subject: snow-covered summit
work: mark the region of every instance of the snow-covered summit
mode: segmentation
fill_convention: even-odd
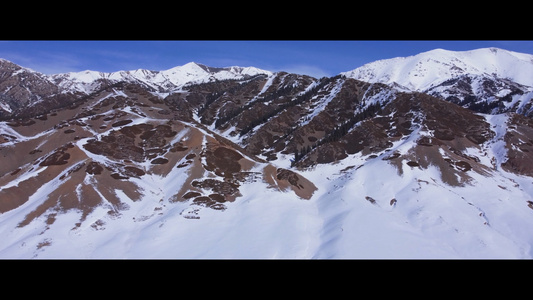
[[[182,66],[175,67],[161,72],[154,79],[155,82],[161,82],[166,80],[177,86],[182,86],[188,83],[198,83],[215,80],[242,79],[247,76],[254,76],[259,74],[272,75],[272,72],[252,67],[241,67],[235,66],[220,68],[215,68],[194,62],[190,62]]]
[[[372,62],[350,71],[341,73],[347,77],[369,82],[377,82],[389,84],[396,83],[411,90],[422,91],[450,79],[466,74],[485,76],[493,76],[512,80],[522,85],[533,86],[533,55],[521,53],[495,48],[484,48],[467,51],[452,51],[441,49],[437,49],[406,57],[399,57]]]

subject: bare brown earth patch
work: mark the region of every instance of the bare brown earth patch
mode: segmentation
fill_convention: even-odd
[[[27,165],[19,172],[14,175],[0,177],[0,181],[4,185],[14,180],[19,180],[17,184],[8,188],[0,189],[0,212],[8,211],[17,207],[23,204],[44,185],[53,180],[63,181],[68,176],[79,171],[83,166],[85,157],[83,152],[76,148],[71,144],[57,148],[53,153],[35,161],[33,165]],[[21,176],[26,176],[25,179],[21,179]]]
[[[0,185],[2,175],[13,172],[16,169],[27,164],[63,164],[69,160],[67,148],[72,146],[74,138],[72,135],[58,134],[46,134],[39,137],[27,140],[8,146],[0,147],[0,157],[1,161],[0,166]],[[33,134],[37,133],[36,128],[33,128]],[[78,130],[82,133],[86,131],[83,130]],[[30,127],[38,126],[36,125]]]
[[[140,194],[135,185],[131,183],[113,183],[106,178],[111,178],[111,174],[98,163],[89,160],[83,151],[72,145],[66,145],[44,159],[44,164],[37,166],[45,169],[36,175],[20,182],[16,187],[0,190],[0,210],[5,211],[13,209],[23,204],[42,187],[55,180],[54,189],[48,194],[39,194],[44,201],[33,211],[26,215],[18,226],[25,226],[36,218],[43,215],[47,212],[52,211],[59,213],[74,209],[81,212],[81,223],[89,213],[93,211],[95,207],[107,203],[111,207],[110,211],[114,213],[127,208],[127,204],[121,202],[120,198],[115,194],[115,189],[121,190],[133,200],[139,199]],[[63,164],[57,164],[55,159],[51,161],[49,157],[60,157],[69,153],[69,159]],[[92,179],[86,180],[88,176],[102,176],[100,180]],[[54,153],[61,153],[59,156]],[[126,170],[133,171],[133,170],[125,168]]]
[[[99,140],[95,139],[89,139],[83,148],[95,154],[107,156],[119,160],[129,160],[137,162],[141,162],[147,159],[154,159],[158,156],[163,154],[170,150],[170,146],[167,139],[172,137],[178,133],[172,130],[170,125],[165,125],[139,124],[135,125],[122,127],[118,130],[113,130],[108,135],[104,136]],[[162,160],[159,160],[154,163],[162,163]]]
[[[296,195],[303,199],[310,199],[315,191],[317,190],[316,186],[311,182],[302,176],[290,170],[275,167],[271,165],[266,165],[263,170],[263,181],[268,184],[269,187],[285,191],[289,189],[293,191]]]
[[[455,138],[455,142],[449,141],[442,141],[437,145],[429,147],[425,145],[418,145],[409,150],[406,154],[389,161],[392,165],[397,167],[400,174],[403,174],[401,162],[404,161],[408,166],[426,169],[430,166],[436,166],[440,171],[442,181],[453,186],[461,186],[470,182],[471,178],[468,172],[475,172],[485,176],[489,176],[491,171],[488,167],[479,163],[479,158],[469,155],[467,155],[451,146],[450,144],[457,146],[457,141],[461,140],[464,147],[479,149],[478,145],[465,138]]]
[[[205,149],[204,148],[200,156],[205,157],[206,165],[203,167],[207,170],[214,173],[219,176],[230,178],[232,178],[234,173],[238,173],[241,169],[241,165],[238,161],[244,157],[236,151],[225,146],[222,146],[217,139],[213,139],[209,137],[208,142]]]
[[[304,186],[299,183],[299,176],[295,173],[292,171],[286,169],[280,168],[278,168],[276,178],[279,180],[285,180],[289,182],[292,186],[297,188],[298,189],[302,189],[303,187]]]

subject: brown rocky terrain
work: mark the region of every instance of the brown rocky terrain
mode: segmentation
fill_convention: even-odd
[[[202,208],[225,210],[230,202],[239,201],[242,186],[259,182],[274,190],[293,193],[301,199],[310,199],[316,190],[316,185],[299,172],[321,164],[334,164],[355,155],[388,161],[401,174],[408,168],[426,169],[434,165],[440,170],[442,181],[452,186],[461,186],[470,181],[472,172],[487,176],[498,166],[482,164],[482,157],[496,134],[483,116],[460,106],[423,93],[405,93],[383,84],[372,84],[340,76],[317,79],[305,76],[280,72],[271,76],[261,75],[241,80],[228,80],[189,85],[164,96],[157,96],[144,86],[131,83],[103,83],[91,94],[59,94],[51,82],[41,82],[30,96],[20,90],[3,96],[35,101],[36,97],[47,98],[12,117],[5,116],[0,128],[0,214],[22,207],[31,207],[19,224],[23,227],[40,216],[53,223],[58,214],[71,210],[82,211],[77,227],[96,208],[105,207],[110,215],[118,217],[133,202],[155,198],[162,203],[187,203],[195,209],[184,211],[185,218],[197,218],[195,211]],[[510,130],[505,136],[507,160],[500,165],[505,171],[533,176],[533,122],[527,117],[511,114],[507,125]],[[23,84],[24,79],[19,69],[9,65],[3,75],[8,77],[2,84]],[[149,187],[146,182],[171,180],[171,187],[162,183]],[[411,148],[400,147],[410,141],[414,142]],[[476,149],[478,156],[472,154],[471,149]]]
[[[45,217],[52,224],[57,215],[70,210],[83,212],[77,226],[97,207],[107,207],[110,215],[120,216],[120,211],[130,209],[125,197],[132,201],[140,201],[151,195],[134,180],[144,180],[148,177],[178,176],[182,182],[174,194],[159,194],[160,198],[170,202],[187,202],[194,206],[222,210],[226,208],[225,203],[238,200],[240,186],[252,182],[263,181],[272,188],[292,191],[303,199],[309,199],[315,189],[314,185],[298,174],[288,170],[281,171],[270,177],[273,166],[250,154],[247,150],[217,134],[193,120],[185,119],[193,123],[179,121],[180,112],[134,86],[125,85],[117,95],[117,87],[83,99],[75,108],[65,108],[31,118],[11,120],[3,124],[12,134],[3,133],[0,154],[3,162],[0,166],[0,214],[30,203],[34,207],[18,225],[25,226],[36,218]]]

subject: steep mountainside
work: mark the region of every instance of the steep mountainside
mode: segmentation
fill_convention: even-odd
[[[212,68],[194,63],[160,72],[142,70],[112,73],[86,72],[46,76],[4,61],[3,98],[22,101],[19,105],[1,101],[5,114],[0,130],[0,258],[418,258],[532,258],[533,240],[529,228],[533,228],[533,120],[520,113],[477,112],[445,97],[438,87],[453,86],[468,91],[479,74],[460,74],[428,89],[428,93],[414,91],[385,80],[363,81],[344,74],[322,79],[283,72],[273,73],[252,68]],[[530,88],[507,77],[504,85],[493,85],[483,91],[489,97],[498,97],[508,88],[515,96]],[[37,103],[47,103],[61,94],[66,98],[50,107]],[[20,86],[23,79],[28,80],[23,93],[9,93]],[[9,81],[18,83],[10,90]]]

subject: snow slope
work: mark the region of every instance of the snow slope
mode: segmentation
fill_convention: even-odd
[[[318,189],[325,193],[317,197],[317,204],[324,223],[322,230],[323,242],[314,257],[319,258],[531,258],[533,254],[531,247],[533,239],[526,228],[532,228],[531,211],[522,199],[529,197],[531,190],[515,189],[517,181],[523,187],[530,187],[530,180],[508,174],[499,174],[493,177],[476,176],[473,184],[462,187],[451,187],[440,181],[440,171],[434,167],[424,170],[417,168],[404,168],[404,174],[399,176],[393,166],[379,159],[359,163],[352,158],[343,161],[334,169],[339,170],[344,166],[355,165],[359,167],[356,171],[350,171],[333,179],[335,170],[331,167],[330,176],[326,175],[322,169],[316,176],[325,176],[331,179]],[[511,220],[507,220],[511,215],[516,216]]]

